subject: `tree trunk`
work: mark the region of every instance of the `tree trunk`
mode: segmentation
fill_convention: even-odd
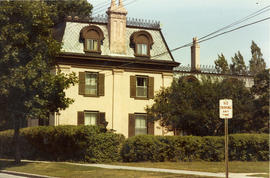
[[[20,128],[20,124],[21,118],[19,117],[17,117],[14,122],[14,133],[13,140],[14,146],[15,150],[14,148],[15,163],[17,164],[21,163],[20,145],[19,140]]]

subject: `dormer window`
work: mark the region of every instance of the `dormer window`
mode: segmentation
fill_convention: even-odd
[[[92,52],[97,51],[98,51],[98,40],[92,39],[86,39],[86,50],[89,51],[94,51]]]
[[[133,33],[131,36],[131,47],[133,47],[134,48],[135,56],[146,57],[150,57],[150,50],[153,44],[153,40],[151,34],[149,32],[145,31],[140,31]]]
[[[101,53],[101,46],[103,39],[104,41],[104,36],[102,31],[99,27],[91,25],[84,27],[81,31],[81,39],[83,40],[84,44],[84,51],[90,53]]]
[[[136,51],[137,49],[136,53],[139,55],[147,55],[148,53],[148,45],[146,44],[137,44],[136,47]]]

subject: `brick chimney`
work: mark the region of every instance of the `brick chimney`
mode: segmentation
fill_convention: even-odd
[[[110,52],[113,54],[126,54],[127,47],[126,42],[126,20],[127,10],[124,8],[122,0],[119,0],[118,6],[117,4],[116,6],[115,0],[111,0],[111,5],[108,9],[107,11],[108,17],[108,26],[110,46]]]
[[[193,39],[193,45],[191,47],[191,71],[200,71],[200,46],[199,46],[197,37],[196,37],[194,38]]]

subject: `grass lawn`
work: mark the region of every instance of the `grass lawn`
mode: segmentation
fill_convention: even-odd
[[[167,173],[147,172],[137,171],[117,170],[105,169],[90,167],[74,165],[69,165],[71,164],[52,162],[54,163],[22,163],[19,165],[14,165],[13,161],[0,159],[0,170],[5,170],[21,172],[28,173],[44,175],[58,177],[74,177],[79,178],[98,177],[102,178],[104,177],[113,178],[117,177],[118,178],[133,178],[137,177],[142,178],[176,178],[174,177],[183,178],[202,178],[199,176],[185,175],[171,174]]]
[[[201,161],[199,162],[148,162],[128,163],[122,163],[116,162],[118,163],[113,163],[111,164],[118,165],[129,166],[159,168],[171,169],[186,170],[196,171],[211,172],[217,173],[220,172],[225,172],[225,163],[223,162],[207,162]],[[232,161],[234,162],[229,162],[229,172],[236,173],[269,173],[269,162],[265,161],[263,162],[248,162]]]

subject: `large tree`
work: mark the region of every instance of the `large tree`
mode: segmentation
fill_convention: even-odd
[[[253,118],[253,124],[256,129],[257,132],[262,132],[269,133],[269,110],[270,86],[270,73],[269,75],[270,70],[268,69],[269,70],[264,70],[261,72],[255,75],[254,80],[254,84],[251,90],[255,97],[254,103],[255,109],[254,107]]]
[[[74,101],[70,98],[66,98],[64,90],[71,85],[74,85],[77,80],[74,73],[67,75],[62,74],[57,72],[53,74],[52,72],[55,67],[55,57],[60,53],[61,44],[52,38],[51,28],[54,24],[52,20],[57,17],[57,12],[53,10],[50,6],[43,2],[31,1],[1,1],[0,4],[0,89],[0,96],[1,116],[1,124],[5,121],[11,122],[14,127],[15,161],[20,163],[19,132],[21,127],[28,119],[37,118],[48,118],[49,114],[64,109]]]
[[[256,75],[256,74],[261,72],[265,70],[266,66],[266,64],[263,58],[263,55],[260,48],[258,46],[254,41],[252,41],[251,50],[252,57],[250,61],[249,60],[249,65],[250,71],[252,75]]]
[[[61,23],[67,16],[78,16],[79,18],[83,18],[90,17],[93,6],[86,0],[54,0],[52,1],[48,0],[44,0],[45,3],[49,6],[50,6],[51,10],[55,11],[57,14],[56,16],[52,16],[51,18],[55,24]]]
[[[217,69],[217,71],[223,74],[225,74],[229,72],[229,68],[228,63],[224,55],[223,54],[222,52],[221,55],[218,55],[218,60],[217,58],[214,62],[215,64],[215,68]]]
[[[235,52],[235,56],[231,58],[232,60],[232,64],[230,64],[230,69],[232,74],[241,75],[247,74],[247,68],[245,64],[244,59],[239,50],[236,54]]]
[[[220,82],[220,81],[209,78],[204,78],[200,81],[193,80],[188,80],[184,77],[174,81],[171,87],[160,91],[155,97],[155,102],[151,107],[147,107],[147,112],[152,120],[159,120],[162,126],[166,127],[169,131],[183,131],[187,134],[204,136],[207,135],[219,135],[224,134],[224,122],[219,116],[218,104],[220,99],[228,98],[233,99],[234,111],[234,117],[230,122],[230,133],[237,133],[250,131],[250,122],[251,118],[250,113],[252,109],[252,96],[249,90],[245,87],[243,82],[236,79],[226,79]]]

